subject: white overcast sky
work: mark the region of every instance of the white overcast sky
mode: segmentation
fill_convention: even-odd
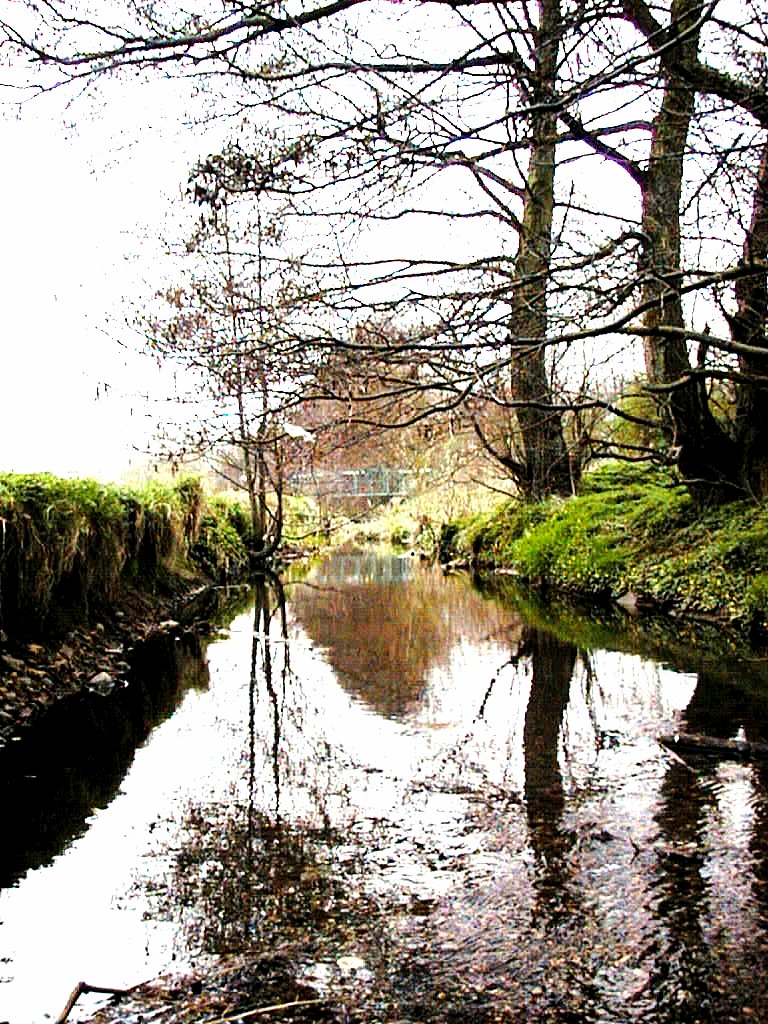
[[[19,116],[11,105],[0,106],[0,214],[3,232],[0,260],[0,471],[50,471],[64,475],[95,475],[108,480],[143,461],[132,445],[145,446],[153,416],[164,417],[163,406],[142,402],[141,392],[162,390],[156,369],[135,351],[138,341],[123,324],[141,305],[141,298],[163,283],[170,269],[163,257],[163,236],[173,239],[173,210],[189,168],[200,153],[200,136],[184,127],[184,103],[179,84],[108,83],[107,95],[75,102],[67,110],[64,96],[56,94],[27,103]]]
[[[134,447],[145,449],[154,424],[174,414],[169,404],[143,402],[141,392],[161,393],[159,372],[135,351],[140,339],[125,327],[124,320],[141,313],[143,298],[164,285],[172,273],[162,239],[179,242],[185,234],[174,208],[191,166],[200,156],[217,150],[233,126],[225,121],[192,130],[185,124],[188,111],[200,108],[205,99],[189,97],[195,83],[154,77],[144,80],[126,75],[100,83],[94,96],[79,98],[60,90],[26,103],[18,116],[9,88],[0,93],[0,215],[2,226],[0,272],[0,471],[39,471],[113,478],[147,461]],[[376,256],[402,251],[402,224],[393,222],[389,230],[377,230]],[[460,242],[445,228],[445,246],[479,246],[478,256],[488,245],[486,224],[468,237],[462,224]],[[433,251],[437,229],[431,221],[428,228],[406,239],[412,257],[419,239]],[[432,205],[440,206],[439,186],[432,185]],[[623,203],[624,181],[614,198]],[[451,177],[445,188],[458,188]]]

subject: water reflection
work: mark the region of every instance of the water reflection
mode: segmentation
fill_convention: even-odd
[[[189,688],[204,689],[209,682],[200,641],[188,633],[184,636],[157,635],[134,653],[129,686],[105,698],[84,692],[54,706],[22,742],[10,745],[0,755],[0,819],[4,824],[4,839],[0,847],[0,889],[13,885],[26,871],[47,864],[76,837],[84,834],[93,811],[107,806],[114,798],[140,744],[158,724],[171,715]]]
[[[426,566],[411,556],[343,553],[322,563],[291,588],[291,612],[318,648],[323,649],[342,686],[380,714],[395,718],[418,711],[427,697],[430,674],[447,665],[458,645],[505,637],[519,626],[506,614],[482,605],[469,588],[446,581],[438,567]]]
[[[735,998],[727,983],[736,976],[751,1005],[760,1005],[760,986],[733,962],[736,940],[721,938],[731,928],[746,959],[761,952],[754,934],[756,906],[745,897],[738,929],[721,903],[710,898],[739,853],[710,834],[726,786],[711,768],[693,768],[663,754],[654,733],[681,725],[697,681],[691,674],[578,646],[555,629],[532,626],[498,600],[488,603],[463,580],[445,581],[429,569],[398,559],[395,570],[345,556],[292,587],[287,609],[278,586],[257,592],[250,674],[248,800],[185,822],[189,838],[177,867],[177,890],[204,907],[201,948],[216,950],[283,940],[306,959],[311,977],[326,977],[350,938],[376,976],[375,1003],[404,1019],[443,1020],[627,1020],[672,1021],[721,1019]],[[745,841],[765,850],[765,837],[752,830]],[[377,906],[390,908],[371,929]],[[716,727],[732,728],[726,714]]]
[[[661,841],[657,846],[657,866],[650,884],[652,895],[651,907],[660,924],[652,956],[653,964],[649,987],[655,999],[657,1012],[666,1020],[672,1013],[680,1022],[714,1020],[710,986],[717,978],[702,929],[702,919],[707,913],[707,884],[701,872],[707,855],[706,828],[713,806],[713,796],[703,780],[685,764],[673,760],[669,765],[660,790],[660,805],[655,816]]]
[[[572,829],[565,827],[563,820],[566,802],[560,765],[560,737],[566,709],[570,700],[571,686],[577,652],[575,646],[538,630],[528,629],[520,653],[530,660],[531,686],[526,712],[523,738],[525,765],[525,802],[531,845],[537,864],[534,886],[536,894],[534,917],[541,911],[555,922],[570,912],[574,897],[570,883],[572,873],[568,858],[577,837]]]
[[[594,607],[545,602],[537,592],[518,586],[506,576],[476,579],[477,590],[492,602],[498,602],[539,628],[577,643],[581,649],[603,649],[639,655],[679,674],[690,674],[695,682],[690,699],[686,702],[685,725],[689,730],[723,738],[736,736],[741,728],[749,738],[759,742],[768,742],[768,656],[751,650],[718,627],[690,621],[677,621],[662,617],[632,618],[616,607]]]
[[[210,687],[185,704],[142,751],[157,791],[171,780],[181,793],[153,794],[152,841],[133,865],[133,891],[120,899],[140,910],[146,930],[163,928],[177,959],[245,950],[254,957],[279,951],[301,980],[344,1004],[338,1019],[452,1022],[678,1022],[768,1019],[766,979],[768,824],[765,771],[750,765],[677,759],[656,743],[657,734],[685,727],[727,736],[737,729],[764,736],[768,716],[768,689],[762,667],[687,636],[682,639],[654,624],[645,639],[638,622],[540,606],[524,593],[442,574],[413,560],[346,553],[297,580],[258,579],[252,608],[233,622],[229,638],[207,648]],[[138,770],[135,764],[121,786],[129,800]]]
[[[274,782],[274,798],[273,813],[278,821],[280,816],[280,754],[282,727],[281,722],[281,701],[285,701],[287,685],[290,677],[290,652],[286,612],[285,594],[281,580],[276,574],[265,572],[254,579],[254,615],[249,684],[249,834],[252,830],[251,820],[255,813],[254,808],[256,765],[256,740],[255,717],[258,688],[263,685],[270,706],[272,723],[271,750],[272,777]],[[280,665],[277,675],[274,670],[275,644],[279,644]],[[279,624],[279,636],[274,636],[273,623],[276,618]]]

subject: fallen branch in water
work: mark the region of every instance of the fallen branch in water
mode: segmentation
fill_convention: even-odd
[[[320,1004],[325,1001],[319,997],[314,999],[298,1000],[248,1010],[233,1016],[228,1016],[208,1021],[205,1024],[232,1024],[232,1022],[241,1022],[253,1017],[283,1010]]]
[[[721,758],[739,759],[744,760],[768,761],[768,744],[743,740],[725,739],[697,734],[680,733],[678,734],[658,737],[659,742],[672,752],[681,753],[696,753]]]
[[[65,1024],[66,1021],[80,996],[84,994],[92,993],[99,994],[108,994],[116,996],[121,996],[128,995],[140,986],[138,985],[125,989],[90,985],[81,981],[75,988],[70,995],[64,1008],[54,1024]]]

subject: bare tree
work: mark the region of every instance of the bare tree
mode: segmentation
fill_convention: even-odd
[[[274,187],[292,197],[291,214],[325,239],[304,266],[317,280],[316,307],[306,334],[317,352],[343,351],[386,368],[369,404],[355,404],[361,421],[372,420],[388,395],[428,394],[434,410],[471,409],[484,447],[503,462],[526,494],[568,493],[577,477],[572,468],[591,448],[584,426],[590,410],[604,407],[609,362],[625,360],[624,377],[634,375],[632,340],[643,340],[651,390],[657,398],[666,439],[658,457],[676,462],[698,498],[764,493],[765,440],[755,418],[763,387],[765,335],[765,175],[760,162],[767,122],[765,16],[748,0],[735,15],[723,16],[724,3],[669,0],[650,8],[643,1],[571,2],[376,5],[360,0],[288,5],[227,3],[195,18],[141,4],[114,5],[85,19],[68,0],[49,0],[3,28],[8,45],[58,80],[84,81],[128,67],[193,74],[221,92],[217,112],[238,113],[257,129],[245,148],[254,166],[264,166],[258,137],[264,124],[276,117],[293,144],[311,155],[311,171],[284,176]],[[354,333],[357,323],[397,321],[409,351]],[[227,188],[243,196],[260,194],[241,159],[223,161]],[[712,387],[727,382],[735,398],[728,421],[715,412]],[[500,444],[493,410],[504,411],[508,438]],[[716,328],[705,332],[702,309]],[[578,361],[577,385],[567,376]]]
[[[768,240],[765,155],[768,104],[746,75],[724,74],[700,61],[701,32],[713,23],[712,5],[686,0],[671,0],[666,25],[659,24],[642,0],[627,0],[628,19],[638,28],[658,57],[662,86],[661,103],[654,121],[651,150],[643,181],[643,233],[647,240],[642,281],[643,326],[648,379],[660,405],[667,435],[677,454],[677,464],[699,501],[768,494],[768,437],[757,409],[764,398],[768,367],[766,340],[766,261]],[[736,156],[753,176],[738,198],[742,201],[728,209],[730,225],[744,237],[742,259],[721,274],[702,275],[700,267],[685,268],[680,233],[685,224],[685,191],[692,178],[685,165],[695,161],[696,118],[714,120],[718,114],[722,132],[709,180],[696,183],[701,191],[734,175],[731,159]],[[730,329],[730,340],[713,338],[708,326],[692,332],[685,306],[686,292],[697,275],[706,279]],[[732,415],[726,422],[713,411],[711,381],[728,378],[737,389]],[[734,127],[721,123],[726,119],[741,125],[741,144],[734,155],[726,145]],[[723,302],[723,280],[731,278],[736,311],[728,313]],[[754,21],[754,42],[765,41],[766,22]],[[733,37],[739,30],[718,20],[714,23]],[[725,101],[725,107],[704,107],[712,97]],[[697,223],[696,241],[703,249],[702,222]],[[722,353],[736,354],[738,361],[722,361]],[[707,213],[698,202],[694,208],[701,220]],[[716,209],[714,197],[710,197],[710,218]]]
[[[297,433],[288,422],[304,383],[312,376],[312,358],[295,332],[295,317],[302,295],[297,270],[280,257],[280,212],[257,195],[244,220],[235,198],[222,187],[217,162],[202,161],[191,177],[190,194],[200,211],[198,227],[185,246],[183,260],[187,265],[181,281],[162,292],[163,310],[142,322],[152,353],[182,366],[192,378],[184,401],[194,404],[194,415],[183,417],[180,435],[167,438],[172,456],[190,455],[211,460],[231,485],[246,491],[250,508],[253,557],[264,561],[276,550],[282,538],[284,474]]]

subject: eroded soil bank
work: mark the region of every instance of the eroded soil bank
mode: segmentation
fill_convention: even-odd
[[[35,639],[10,641],[7,637],[0,645],[0,749],[39,719],[57,703],[85,691],[106,694],[127,685],[137,649],[157,634],[182,634],[191,631],[205,632],[209,621],[200,616],[204,605],[216,601],[208,582],[186,580],[175,595],[160,595],[136,591],[123,594],[115,606],[105,608],[95,621],[79,623],[68,629],[56,628],[54,636],[35,635]]]
[[[198,595],[214,582],[236,579],[248,570],[248,520],[240,505],[207,496],[197,479],[181,479],[172,484],[149,483],[139,489],[101,484],[91,480],[65,480],[46,474],[0,474],[0,748],[57,701],[88,688],[103,693],[126,684],[135,647],[157,630],[175,629],[174,621],[188,627],[208,614]]]

